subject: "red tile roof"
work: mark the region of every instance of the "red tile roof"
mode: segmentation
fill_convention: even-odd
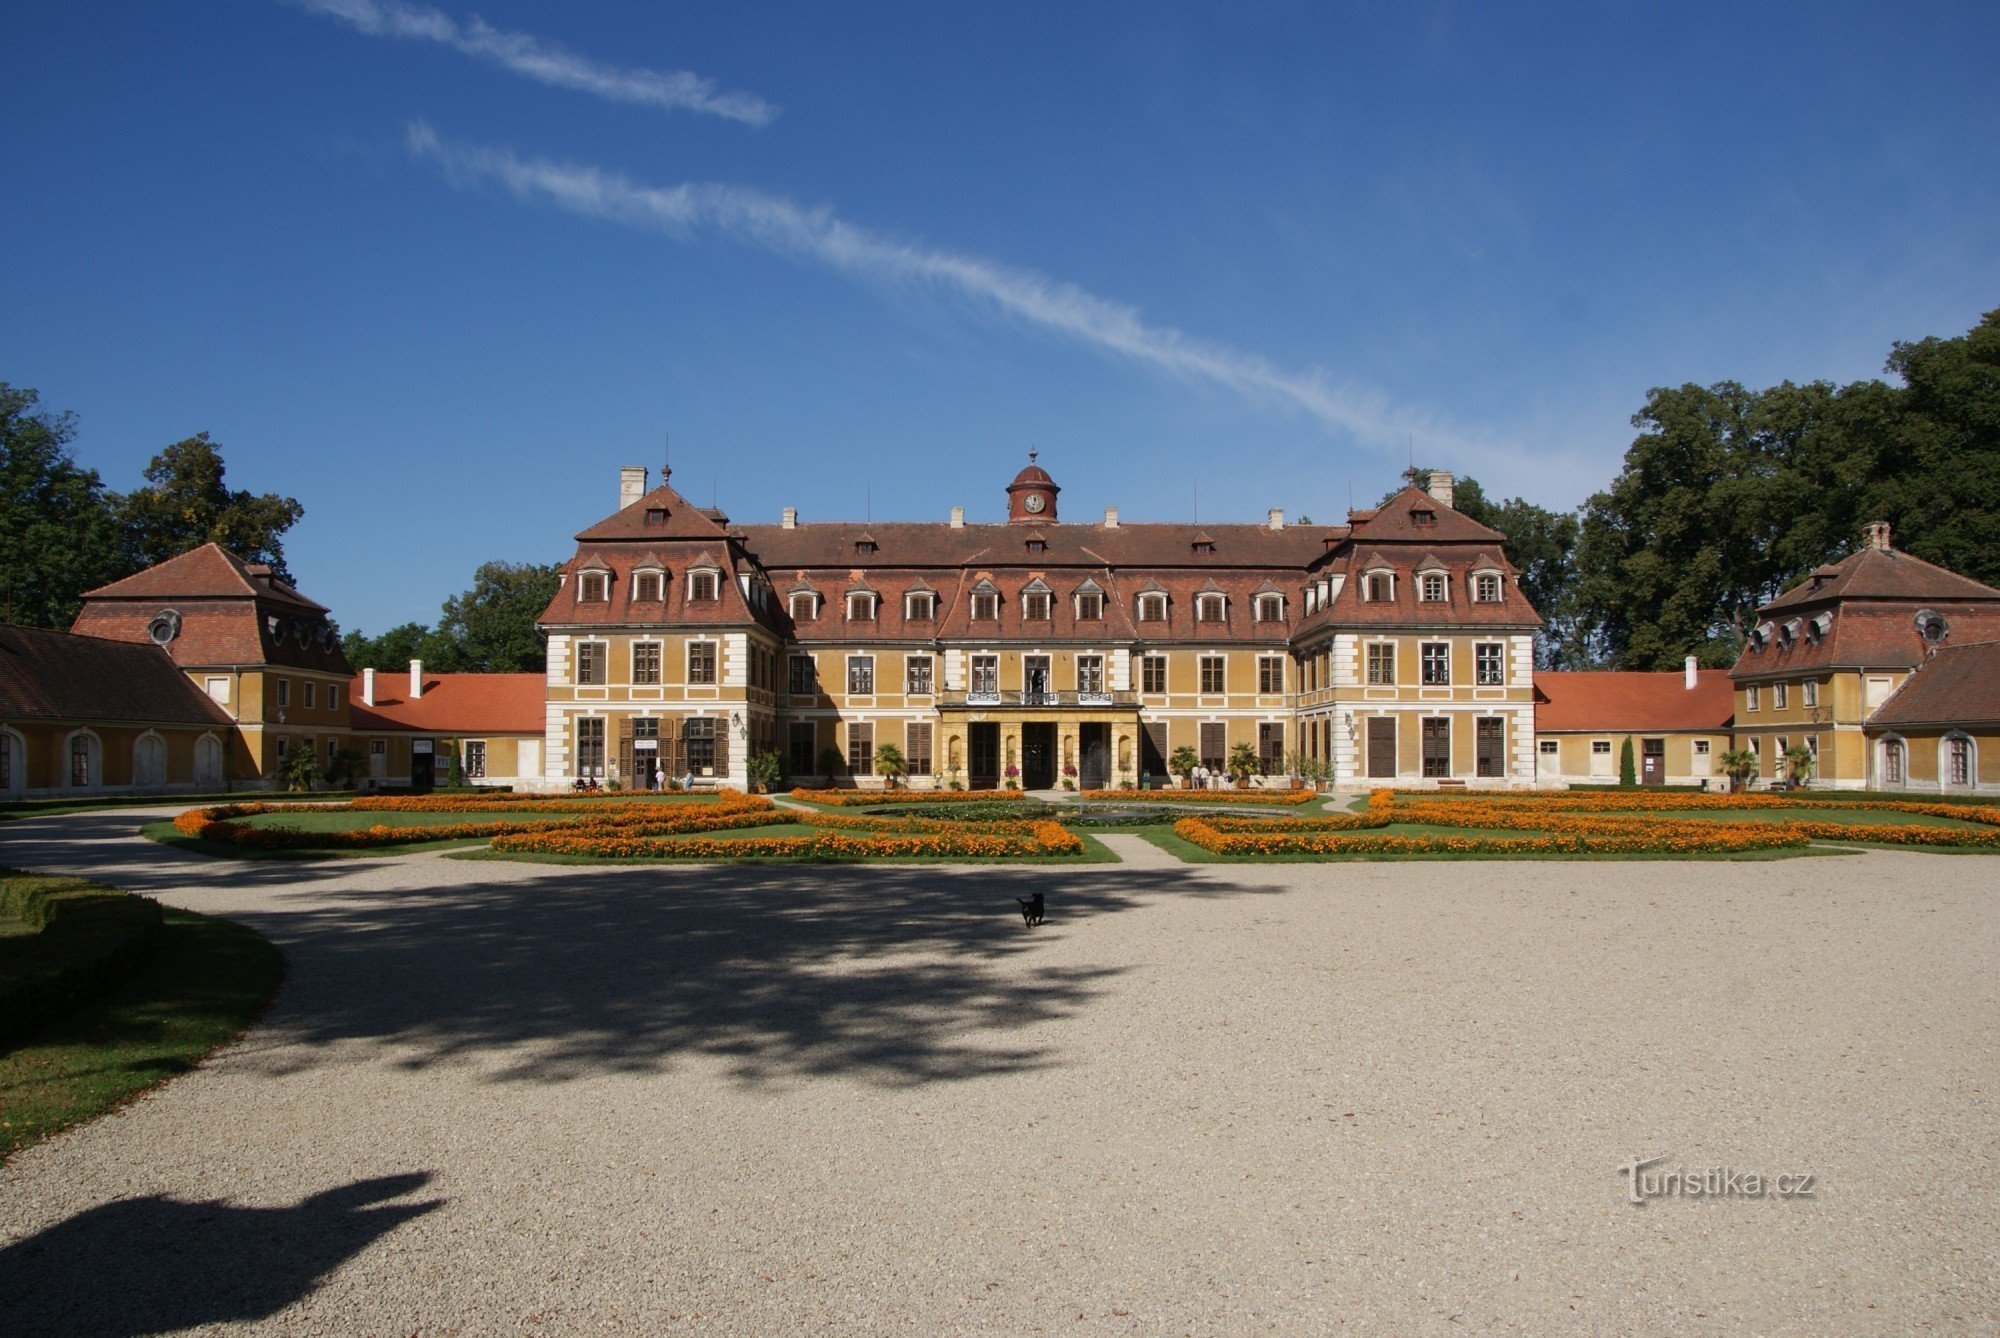
[[[364,676],[356,675],[349,685],[350,721],[354,732],[407,732],[488,735],[508,734],[537,735],[544,733],[546,678],[538,673],[426,673],[423,678],[424,690],[420,698],[409,699],[407,672],[377,672],[374,706],[363,704]]]
[[[1821,568],[1758,610],[1761,617],[1802,609],[1837,600],[2000,601],[2000,591],[1981,583],[1898,550],[1866,547],[1839,561]]]
[[[1941,648],[1918,668],[1869,718],[1866,725],[1873,728],[1929,726],[2000,726],[2000,639]]]
[[[1597,671],[1535,673],[1537,732],[1724,731],[1733,719],[1733,691],[1728,670],[1698,670],[1695,688],[1686,688],[1684,672]]]
[[[0,623],[0,718],[230,726],[231,716],[201,691],[163,650],[155,646]]]
[[[178,632],[165,646],[170,657],[184,668],[271,665],[343,675],[351,672],[324,609],[258,564],[249,564],[215,544],[208,544],[87,594],[72,630],[82,634],[133,642],[150,642],[153,620],[168,610],[178,615]]]

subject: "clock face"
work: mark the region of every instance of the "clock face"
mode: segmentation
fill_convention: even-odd
[[[1040,494],[1030,494],[1025,500],[1024,505],[1027,511],[1038,514],[1043,510],[1046,504],[1044,496]]]

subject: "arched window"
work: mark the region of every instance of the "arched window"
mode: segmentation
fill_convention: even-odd
[[[26,789],[26,753],[24,738],[10,729],[0,729],[0,794],[14,794]]]
[[[1881,743],[1881,775],[1884,786],[1902,786],[1906,781],[1906,752],[1904,740],[1892,736]]]
[[[1962,733],[1954,733],[1946,736],[1941,742],[1942,755],[1940,773],[1945,788],[1972,788],[1977,772],[1973,739]]]
[[[158,787],[166,784],[168,751],[165,739],[156,732],[148,731],[137,739],[134,745],[133,764],[133,785],[140,787]]]
[[[68,787],[78,789],[96,788],[102,785],[101,745],[96,735],[87,730],[79,730],[69,736],[66,748]]]
[[[214,734],[205,734],[196,741],[194,753],[194,781],[198,788],[213,789],[220,787],[224,779],[224,750],[221,742]]]

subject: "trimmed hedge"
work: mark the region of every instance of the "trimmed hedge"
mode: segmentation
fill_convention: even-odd
[[[0,1042],[8,1042],[86,1003],[145,967],[156,954],[163,915],[159,903],[77,878],[47,876],[0,870],[0,917],[29,926],[34,933],[0,935]]]

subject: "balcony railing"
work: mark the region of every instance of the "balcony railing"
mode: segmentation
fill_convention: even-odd
[[[947,692],[941,695],[941,704],[946,707],[1105,708],[1138,707],[1140,697],[1135,692],[986,690],[966,692]]]

